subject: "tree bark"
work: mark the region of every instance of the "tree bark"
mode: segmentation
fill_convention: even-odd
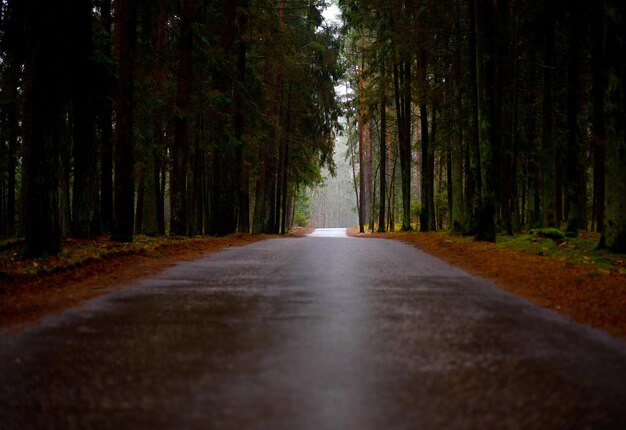
[[[72,50],[72,65],[73,131],[73,159],[74,163],[73,202],[72,208],[73,220],[73,234],[80,238],[92,238],[100,234],[100,221],[97,147],[95,135],[95,103],[93,77],[94,68],[92,64],[93,48],[93,40],[91,2],[87,0],[72,0],[70,6],[72,14]]]
[[[426,83],[426,70],[427,64],[425,51],[423,50],[419,53],[418,78],[420,87],[419,108],[420,112],[421,144],[421,204],[419,217],[420,223],[420,232],[429,232],[431,224],[429,206],[429,181],[431,180],[429,159],[430,149],[428,117],[428,110],[426,102],[426,93],[425,89]]]
[[[557,227],[555,201],[556,175],[555,156],[553,106],[553,79],[555,63],[555,50],[556,0],[546,0],[545,4],[544,25],[543,33],[544,37],[543,94],[542,139],[541,153],[542,157],[542,203],[543,223],[544,227]]]
[[[602,233],[604,225],[605,185],[605,169],[606,149],[605,144],[606,136],[605,113],[605,93],[607,82],[605,67],[605,34],[606,28],[604,11],[594,13],[592,20],[591,40],[592,44],[592,88],[591,92],[592,114],[592,128],[594,169],[593,190],[593,212],[597,231]]]
[[[385,208],[386,194],[386,176],[387,154],[387,142],[386,138],[387,132],[387,126],[386,113],[387,105],[385,80],[386,78],[385,61],[383,58],[380,65],[381,69],[380,119],[380,172],[379,209],[378,232],[385,232],[386,218]]]
[[[495,6],[491,0],[479,0],[476,4],[477,48],[479,136],[480,144],[481,176],[481,204],[480,215],[476,240],[495,242],[496,236],[495,214],[496,196],[495,180],[496,180],[495,158],[498,146],[496,128],[498,123],[497,88],[496,82],[495,21],[496,12]]]
[[[100,215],[103,231],[110,231],[112,227],[113,217],[113,108],[112,97],[108,93],[102,100],[98,119],[100,132]],[[113,52],[111,29],[113,21],[111,11],[111,0],[106,0],[101,3],[100,13],[101,19],[101,25],[104,36],[109,42],[104,44],[101,49],[102,55],[106,58],[112,58]],[[113,89],[112,77],[107,74],[108,79],[105,86],[108,92]]]
[[[358,113],[359,117],[358,121],[359,159],[359,192],[360,198],[358,207],[359,229],[360,233],[365,233],[364,227],[366,215],[365,205],[367,200],[366,193],[365,157],[365,97],[364,93],[365,89],[364,68],[365,68],[364,37],[362,33],[361,50],[360,54],[361,56],[360,66],[358,72],[358,96],[359,102]]]
[[[463,186],[463,140],[462,115],[463,108],[462,103],[462,67],[461,48],[462,44],[461,25],[462,16],[461,13],[460,0],[456,1],[455,34],[454,40],[455,48],[453,63],[453,97],[452,146],[448,173],[451,192],[449,196],[451,200],[450,209],[450,229],[457,232],[462,232],[465,220]]]
[[[570,208],[566,231],[569,237],[576,237],[580,228],[587,228],[583,223],[586,207],[586,188],[585,180],[581,181],[581,174],[584,178],[584,167],[582,161],[583,146],[581,140],[578,123],[579,101],[579,82],[580,78],[579,74],[580,34],[583,22],[581,0],[569,0],[568,5],[570,13],[568,68],[567,101],[568,147],[566,152],[567,180],[566,190],[570,204]]]
[[[394,65],[394,90],[395,94],[398,135],[398,141],[400,160],[401,183],[402,205],[403,212],[402,217],[402,231],[408,231],[412,230],[411,223],[410,200],[410,193],[411,151],[410,142],[411,138],[410,134],[411,114],[411,66],[409,62],[401,62],[398,64]]]
[[[245,163],[244,156],[244,149],[243,132],[244,124],[243,101],[243,88],[245,79],[248,30],[248,0],[240,0],[237,18],[238,26],[237,69],[237,75],[234,94],[235,102],[235,112],[234,119],[235,139],[239,142],[236,151],[237,187],[239,191],[238,204],[238,231],[248,233],[250,230],[250,208],[249,185],[250,180],[248,173],[249,170]]]
[[[466,210],[468,217],[468,221],[465,228],[465,234],[470,235],[475,235],[478,231],[480,220],[480,210],[482,205],[481,192],[481,164],[479,142],[478,99],[477,55],[476,14],[476,4],[475,0],[468,0],[469,34],[468,40],[469,62],[469,83],[468,87],[469,91],[468,97],[469,101],[468,148],[469,169],[467,177],[467,205]]]
[[[59,164],[63,98],[60,90],[63,79],[63,72],[59,55],[65,53],[63,35],[61,31],[67,23],[63,22],[62,14],[67,11],[66,5],[39,0],[31,2],[27,11],[28,23],[28,45],[32,54],[26,68],[25,96],[26,100],[25,130],[30,132],[26,139],[23,164],[24,169],[25,193],[23,197],[25,205],[25,243],[21,253],[24,258],[36,257],[59,253],[61,233],[59,206]]]
[[[120,27],[119,31],[120,49],[119,82],[119,89],[116,107],[115,177],[114,216],[114,222],[111,239],[115,241],[129,242],[133,240],[134,202],[133,160],[133,101],[134,75],[137,15],[137,0],[119,0],[120,8]]]
[[[620,2],[615,7],[615,15],[610,18],[611,20],[607,34],[607,52],[613,53],[609,61],[607,57],[610,73],[619,78],[619,83],[610,87],[608,103],[610,107],[608,114],[609,122],[607,129],[606,152],[606,182],[605,223],[600,246],[604,246],[614,252],[626,252],[626,188],[626,137],[626,125],[624,121],[624,112],[626,112],[626,41],[626,4]]]
[[[427,161],[428,169],[428,179],[427,183],[428,187],[427,199],[428,203],[429,223],[429,231],[436,231],[438,227],[435,204],[435,151],[434,149],[437,135],[438,117],[437,119],[438,111],[437,101],[433,95],[431,117],[431,125],[430,142]]]
[[[174,141],[172,147],[172,169],[170,189],[171,207],[172,213],[170,230],[173,235],[187,235],[189,225],[188,186],[189,132],[189,110],[191,102],[192,70],[193,24],[196,2],[195,0],[183,0],[181,31],[181,39],[179,57],[178,77],[176,103],[175,132]]]

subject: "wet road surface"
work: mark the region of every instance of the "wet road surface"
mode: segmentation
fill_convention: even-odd
[[[626,428],[626,343],[497,290],[492,285],[397,241],[347,238],[342,231],[319,231],[310,237],[270,240],[228,250],[170,268],[157,278],[142,281],[138,287],[107,294],[82,306],[45,319],[43,323],[17,335],[0,337],[0,429],[9,429],[351,429],[532,429]]]

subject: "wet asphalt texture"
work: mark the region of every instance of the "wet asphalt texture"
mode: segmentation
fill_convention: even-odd
[[[338,237],[334,231],[319,231],[312,237],[268,240],[180,264],[132,288],[112,292],[59,315],[47,317],[41,324],[15,335],[0,336],[0,429],[575,429],[626,429],[626,343],[511,295],[478,278],[397,241]]]

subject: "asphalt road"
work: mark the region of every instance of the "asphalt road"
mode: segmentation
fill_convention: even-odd
[[[626,344],[599,331],[570,322],[565,318],[505,293],[486,282],[397,241],[336,237],[336,232],[318,231],[314,237],[274,239],[228,250],[176,266],[134,288],[117,291],[48,319],[20,334],[0,336],[0,429],[455,429],[626,429]]]

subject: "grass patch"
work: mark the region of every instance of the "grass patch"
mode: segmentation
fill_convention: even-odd
[[[503,235],[498,237],[497,242],[498,246],[531,254],[544,256],[558,259],[567,264],[572,264],[589,266],[593,271],[600,270],[626,273],[626,255],[613,253],[605,250],[598,250],[597,247],[600,237],[598,233],[581,232],[577,238],[568,238],[558,229],[536,229],[524,234],[509,236]]]
[[[554,228],[546,228],[542,229],[533,229],[528,232],[528,235],[535,235],[544,238],[551,239],[557,241],[564,240],[566,236],[561,230]]]

